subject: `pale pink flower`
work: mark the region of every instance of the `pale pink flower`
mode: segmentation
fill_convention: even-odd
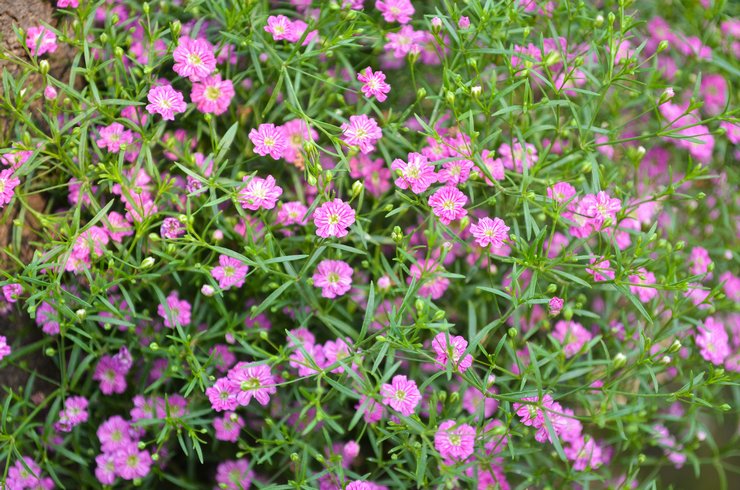
[[[338,260],[327,260],[320,261],[313,275],[314,286],[322,289],[322,295],[323,297],[332,299],[343,295],[351,289],[353,270],[346,262]]]
[[[548,306],[548,311],[551,316],[557,316],[561,311],[564,305],[563,299],[558,297],[554,297],[549,300]]]
[[[440,424],[434,438],[435,447],[446,461],[453,462],[460,462],[465,460],[474,453],[475,429],[471,426],[467,424],[458,424],[453,420],[446,420]]]
[[[187,326],[191,320],[191,304],[186,300],[180,300],[177,292],[173,290],[166,299],[166,305],[160,304],[157,310],[159,316],[164,320],[164,324],[166,327],[173,328],[178,324],[181,326]]]
[[[11,347],[9,346],[7,342],[7,338],[4,336],[0,336],[0,361],[4,358],[10,355],[12,351]]]
[[[276,185],[274,177],[268,175],[266,179],[255,176],[244,176],[242,181],[247,184],[239,190],[237,199],[243,208],[255,211],[259,209],[273,209],[283,191],[282,188]]]
[[[467,215],[467,211],[464,207],[468,200],[467,196],[454,186],[446,186],[437,190],[434,194],[429,197],[428,203],[431,207],[434,214],[440,218],[440,222],[446,225]]]
[[[695,338],[696,345],[699,347],[701,356],[706,360],[716,365],[721,365],[727,357],[731,354],[728,334],[723,324],[718,321],[713,317],[707,317],[702,324],[697,327],[698,333]]]
[[[306,206],[299,201],[284,202],[277,213],[277,223],[278,223],[284,226],[296,225],[305,226],[307,223],[306,215],[308,210]]]
[[[363,83],[361,89],[366,98],[376,97],[379,102],[384,102],[387,98],[387,94],[391,91],[391,86],[385,82],[386,76],[382,71],[373,72],[371,66],[362,71],[357,74],[357,80]]]
[[[487,150],[482,150],[481,157],[484,164],[490,173],[494,181],[503,181],[505,177],[505,172],[503,162],[500,158],[494,158],[494,153]],[[494,185],[492,181],[486,176],[484,176],[485,182],[490,186]]]
[[[160,114],[164,120],[174,120],[174,115],[185,111],[187,107],[182,94],[172,88],[169,84],[155,86],[150,89],[147,97],[149,102],[145,109],[151,114]]]
[[[220,73],[215,75],[206,77],[198,83],[194,83],[191,93],[191,100],[196,106],[197,110],[203,113],[211,113],[216,115],[220,115],[227,111],[230,103],[235,94],[232,82],[229,80],[222,80]]]
[[[497,249],[502,247],[507,237],[507,233],[511,228],[506,226],[503,220],[497,217],[492,219],[487,217],[479,219],[478,223],[471,226],[470,230],[477,244],[482,247],[490,246],[491,249]]]
[[[318,133],[313,129],[308,127],[305,121],[301,119],[294,119],[283,124],[282,129],[285,135],[287,143],[283,157],[287,162],[292,163],[302,170],[305,167],[303,162],[304,158],[302,153],[304,142],[312,142],[318,140]]]
[[[316,234],[320,237],[324,238],[333,237],[341,238],[348,234],[348,229],[355,221],[355,211],[346,203],[339,199],[335,199],[332,201],[326,202],[316,209],[313,217],[314,223],[317,227]]]
[[[248,135],[255,147],[254,152],[262,156],[270,155],[275,160],[282,158],[286,150],[288,142],[283,129],[272,124],[260,124],[258,129],[252,129]]]
[[[409,416],[414,413],[415,409],[421,401],[421,395],[414,380],[408,380],[406,376],[402,375],[395,375],[390,384],[386,383],[381,386],[380,394],[383,398],[382,403],[398,411],[405,416]]]
[[[239,438],[240,432],[245,425],[245,420],[234,412],[225,412],[222,417],[214,418],[213,423],[215,431],[215,438],[218,440],[228,442],[237,442]]]
[[[565,356],[569,358],[579,353],[583,346],[593,338],[592,334],[579,323],[574,321],[561,320],[557,322],[551,335],[562,344]]]
[[[268,16],[267,24],[264,28],[264,31],[270,33],[275,41],[284,40],[289,40],[292,36],[292,32],[294,29],[293,24],[285,15],[280,15],[276,16]]]
[[[236,398],[239,405],[245,406],[249,404],[250,400],[254,398],[263,406],[267,406],[271,394],[276,394],[275,380],[271,374],[270,367],[264,364],[260,364],[240,362],[228,372],[228,380],[237,391]]]
[[[209,76],[216,68],[216,60],[214,55],[212,46],[204,39],[192,39],[186,36],[183,36],[179,39],[177,48],[173,51],[173,56],[175,63],[172,69],[180,76],[189,78],[193,82],[197,82],[202,80]]]
[[[132,131],[128,130],[120,123],[113,123],[110,125],[99,129],[100,138],[96,142],[99,147],[105,149],[110,152],[116,153],[120,151],[122,145],[130,145],[134,140]]]
[[[386,22],[397,22],[401,24],[407,24],[411,21],[411,16],[416,12],[410,0],[376,0],[375,5],[376,9],[382,13],[383,17]]]
[[[349,122],[341,124],[342,136],[342,140],[349,146],[355,146],[359,147],[361,152],[365,154],[369,153],[375,149],[375,144],[382,136],[382,130],[374,119],[363,114],[359,115],[350,116]]]
[[[42,26],[34,26],[29,28],[26,33],[26,45],[32,56],[41,56],[46,53],[54,53],[58,47],[56,34]]]
[[[219,378],[212,387],[207,388],[205,393],[208,397],[212,407],[216,412],[225,411],[232,411],[237,408],[238,404],[236,396],[239,390],[226,378]]]
[[[396,186],[402,189],[409,189],[416,194],[420,194],[424,192],[434,183],[438,181],[438,175],[436,174],[434,165],[429,162],[426,156],[413,152],[408,154],[408,164],[400,159],[396,159],[392,162],[391,169],[397,172],[398,177],[395,181]]]
[[[0,172],[0,210],[14,198],[14,189],[20,184],[20,180],[14,176],[14,171],[11,169],[5,169]]]
[[[650,285],[655,284],[656,280],[655,275],[644,268],[640,268],[636,274],[629,276],[629,281],[634,284],[630,285],[630,291],[637,296],[643,303],[647,303],[658,295],[658,289],[647,286]]]
[[[432,342],[432,346],[436,354],[436,360],[439,369],[443,370],[447,368],[449,362],[452,361],[452,367],[464,373],[472,364],[473,360],[472,355],[468,354],[462,357],[469,343],[461,336],[452,336],[448,333],[444,332],[440,332],[434,338]]]
[[[611,265],[608,259],[592,257],[589,262],[592,265],[584,270],[593,275],[594,281],[599,282],[610,280],[614,280],[615,276],[615,272],[610,267]]]

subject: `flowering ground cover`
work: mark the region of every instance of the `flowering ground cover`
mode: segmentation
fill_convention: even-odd
[[[0,168],[0,289],[0,488],[372,489],[649,488],[737,488],[740,469],[740,231],[738,77],[740,73],[740,6],[721,0],[594,1],[486,0],[161,0],[57,0],[53,21],[14,30],[23,53],[5,52],[0,106],[3,134]]]

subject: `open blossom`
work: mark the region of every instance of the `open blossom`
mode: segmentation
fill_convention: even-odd
[[[244,458],[236,460],[226,460],[218,465],[215,479],[218,484],[217,488],[225,490],[245,490],[250,488],[254,474],[250,467],[250,463]]]
[[[208,397],[212,407],[216,411],[232,411],[237,408],[238,404],[236,397],[238,390],[227,378],[219,378],[212,387],[207,388],[205,393]]]
[[[256,129],[252,129],[248,135],[255,147],[254,152],[262,156],[270,155],[273,159],[277,160],[283,157],[287,147],[287,139],[282,128],[278,127],[273,124],[262,124]]]
[[[408,380],[405,375],[395,375],[390,383],[382,384],[380,392],[382,399],[382,403],[396,410],[405,416],[410,416],[421,401],[421,395],[414,380]]]
[[[270,33],[275,41],[288,40],[292,38],[294,27],[292,22],[285,15],[280,15],[276,16],[268,16],[267,25],[263,27],[266,32]]]
[[[464,183],[469,179],[470,173],[474,166],[473,162],[467,159],[460,159],[443,163],[442,168],[438,175],[439,182],[449,185],[457,186]]]
[[[125,480],[132,480],[144,477],[148,475],[151,468],[152,461],[150,453],[146,451],[139,450],[137,444],[133,443],[121,449],[114,454],[116,471],[121,478]]]
[[[707,317],[702,324],[697,327],[698,333],[695,338],[696,345],[699,347],[701,356],[708,361],[716,365],[721,365],[730,354],[730,350],[729,337],[725,329],[724,325],[713,317]]]
[[[132,440],[132,428],[130,423],[120,416],[112,416],[100,425],[97,430],[97,436],[101,444],[101,450],[105,452],[114,452],[128,445]]]
[[[277,213],[277,223],[278,223],[284,226],[296,225],[305,226],[307,223],[306,215],[308,210],[306,206],[299,201],[284,202]]]
[[[194,83],[191,93],[191,99],[199,112],[220,115],[227,111],[230,103],[235,94],[232,82],[229,80],[222,80],[220,74],[217,74],[203,78],[200,82]]]
[[[531,168],[538,160],[538,153],[535,146],[529,143],[522,145],[516,138],[511,144],[505,143],[499,147],[498,152],[505,168],[521,173],[524,167]]]
[[[170,328],[174,328],[177,323],[182,326],[186,326],[190,323],[191,317],[191,304],[186,300],[180,300],[177,292],[173,290],[166,299],[166,305],[160,304],[157,310],[158,314],[164,321],[164,325]]]
[[[270,395],[276,393],[275,382],[270,370],[270,367],[264,364],[246,363],[240,362],[227,373],[228,380],[236,391],[236,400],[239,405],[244,406],[248,405],[252,398],[256,399],[261,405],[265,406],[269,403]]]
[[[57,43],[57,37],[53,32],[42,26],[34,26],[29,28],[26,33],[26,45],[32,56],[41,56],[46,53],[51,53],[55,52],[58,46]]]
[[[212,268],[211,274],[219,283],[219,288],[226,290],[232,288],[239,288],[244,284],[246,275],[250,268],[238,259],[223,254],[219,256],[219,266]]]
[[[355,211],[346,203],[339,199],[335,199],[332,201],[326,202],[316,209],[314,213],[314,223],[317,227],[316,234],[320,237],[324,238],[333,237],[341,238],[348,234],[348,229],[355,221]]]
[[[444,420],[439,426],[434,438],[435,447],[446,461],[463,461],[473,454],[474,450],[475,434],[475,429],[471,426],[467,424],[459,424],[453,420]]]
[[[379,102],[384,102],[387,98],[387,94],[391,91],[391,86],[385,82],[386,76],[382,71],[373,72],[371,66],[362,71],[357,74],[357,80],[363,83],[361,89],[366,98],[376,97]]]
[[[436,361],[440,369],[445,370],[451,360],[452,366],[461,372],[465,372],[472,364],[473,358],[471,354],[463,355],[469,343],[461,336],[452,336],[448,333],[444,332],[440,332],[434,338],[432,342],[432,346],[436,354]]]
[[[255,176],[247,176],[243,177],[243,181],[247,184],[238,191],[238,201],[244,209],[255,211],[261,208],[266,209],[273,209],[283,191],[282,188],[276,185],[274,177],[268,175],[266,179]]]
[[[12,351],[10,346],[9,346],[7,342],[7,338],[4,336],[0,336],[0,361],[4,358],[10,355]]]
[[[179,219],[172,217],[168,217],[164,219],[162,224],[160,228],[160,234],[163,238],[170,239],[176,239],[184,235],[186,231],[183,223]]]
[[[316,130],[308,127],[305,121],[301,119],[293,119],[283,124],[282,129],[285,135],[287,143],[283,157],[287,162],[292,163],[300,169],[304,168],[303,146],[304,142],[312,142],[318,140],[318,134]]]
[[[705,248],[698,246],[692,248],[690,255],[690,273],[696,275],[702,275],[709,272],[709,267],[712,262],[708,252]]]
[[[446,186],[437,190],[433,195],[429,197],[428,203],[432,208],[433,213],[440,218],[440,222],[446,225],[467,215],[467,210],[463,207],[467,202],[467,196],[454,186]]]
[[[608,259],[592,257],[589,262],[591,267],[586,268],[586,272],[592,274],[595,282],[601,282],[615,279],[615,272],[610,267],[611,263]]]
[[[74,396],[66,399],[65,402],[64,409],[59,412],[59,419],[54,426],[59,432],[69,432],[76,426],[88,421],[89,414],[87,410],[89,402],[85,397],[79,396]]]
[[[359,115],[350,116],[349,122],[341,124],[342,135],[342,139],[347,145],[359,147],[361,152],[365,154],[369,153],[375,149],[375,144],[382,136],[382,130],[374,119],[363,114]]]
[[[640,268],[636,274],[629,276],[629,281],[633,283],[630,287],[630,291],[637,296],[644,303],[648,302],[658,295],[658,289],[646,285],[650,285],[655,284],[656,280],[655,275],[644,268]]]
[[[173,56],[175,63],[172,69],[180,76],[189,78],[193,82],[198,82],[209,76],[216,69],[216,60],[213,51],[213,49],[207,41],[203,39],[192,39],[186,36],[183,36],[179,39],[177,48],[173,51]]]
[[[505,239],[507,238],[507,233],[511,228],[506,226],[503,220],[497,217],[493,219],[486,217],[480,219],[478,223],[471,226],[470,230],[477,244],[482,247],[490,246],[493,249],[501,248]]]
[[[181,93],[173,89],[171,85],[166,84],[156,86],[151,88],[147,96],[149,103],[145,109],[151,114],[160,114],[164,120],[174,120],[174,115],[185,111],[187,106]]]
[[[322,295],[323,297],[332,299],[343,295],[351,289],[353,270],[346,262],[338,260],[323,260],[318,265],[313,275],[314,286],[322,289]]]
[[[397,172],[398,176],[394,183],[401,189],[409,189],[416,194],[420,194],[424,192],[434,183],[438,181],[438,176],[435,172],[435,167],[425,156],[418,153],[408,153],[408,163],[400,159],[396,159],[392,162],[391,169]]]
[[[134,140],[132,131],[128,130],[120,123],[113,123],[110,125],[99,129],[100,138],[96,142],[99,147],[105,149],[110,152],[116,153],[120,151],[122,145],[130,145]]]
[[[582,349],[584,345],[592,339],[591,333],[587,330],[578,322],[562,320],[557,322],[551,335],[562,344],[565,356],[569,358],[577,354]]]
[[[376,0],[375,7],[382,13],[383,17],[386,22],[397,22],[401,24],[406,24],[410,22],[412,15],[416,12],[410,0]]]
[[[547,194],[548,198],[555,200],[559,204],[563,204],[568,202],[572,198],[577,194],[576,189],[570,184],[566,182],[559,182],[547,188]]]
[[[482,151],[481,156],[483,163],[490,173],[493,180],[498,181],[504,180],[505,176],[505,171],[503,161],[499,158],[494,158],[494,153],[486,149]],[[493,186],[494,184],[492,180],[490,180],[488,176],[484,176],[485,181],[489,186]]]
[[[405,25],[397,32],[390,32],[386,34],[388,41],[384,46],[384,49],[389,52],[392,52],[395,58],[403,58],[411,52],[419,53],[422,49],[422,45],[426,42],[428,33],[424,31],[416,31],[409,25]]]
[[[131,367],[127,363],[122,361],[119,357],[106,355],[101,358],[96,367],[93,376],[94,380],[99,381],[101,392],[106,395],[110,395],[114,393],[119,394],[125,392],[127,385],[126,376]]]
[[[14,171],[11,169],[5,169],[0,172],[0,210],[14,198],[14,189],[20,184],[20,180],[14,176]]]
[[[216,418],[213,421],[215,432],[215,439],[227,442],[237,442],[240,434],[241,428],[245,426],[245,422],[243,418],[238,415],[234,412],[225,412],[222,417]]]

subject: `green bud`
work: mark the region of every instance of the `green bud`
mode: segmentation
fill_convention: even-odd
[[[547,293],[551,295],[557,292],[557,286],[558,285],[550,283],[552,284],[549,284],[546,290]]]
[[[297,453],[293,452],[290,456],[291,461],[295,462],[296,463],[300,461],[300,457]]]
[[[446,94],[446,101],[447,101],[449,105],[454,105],[455,101],[455,96],[454,92],[450,91],[449,90]]]
[[[172,34],[172,38],[174,39],[178,39],[181,31],[182,26],[179,20],[174,20],[170,25],[170,29]]]
[[[153,266],[156,260],[152,257],[146,257],[142,262],[140,268],[143,269],[147,269]]]
[[[87,311],[86,310],[81,308],[76,311],[75,314],[77,318],[80,322],[84,321],[87,315]]]
[[[675,250],[678,251],[682,250],[685,246],[685,242],[683,241],[678,241],[675,246]]]
[[[643,464],[644,464],[647,458],[646,459],[646,455],[642,454],[639,454],[637,460],[638,460],[638,464],[642,465]]]
[[[417,101],[420,101],[426,98],[427,94],[426,88],[422,87],[417,90],[416,98],[417,96]]]
[[[159,350],[159,346],[157,342],[151,342],[149,345],[150,350],[154,351],[158,351]]]
[[[119,46],[116,46],[114,49],[114,53],[115,57],[120,59],[122,58],[124,53],[123,49]]]
[[[415,301],[415,310],[416,308],[417,312],[421,312],[424,310],[425,306],[425,304],[423,300],[417,298]]]
[[[50,66],[48,61],[44,59],[39,64],[39,68],[42,75],[47,75],[49,71]]]
[[[142,10],[145,15],[148,15],[150,11],[150,6],[148,2],[144,2],[142,6]]]
[[[724,412],[727,412],[731,410],[732,409],[731,405],[725,403],[719,406],[718,409]]]
[[[566,321],[570,321],[572,318],[574,313],[572,309],[568,306],[567,306],[563,309],[562,314],[563,317]]]
[[[56,350],[52,347],[47,347],[44,352],[46,356],[51,357],[55,356],[56,354]]]
[[[444,310],[439,310],[434,314],[433,319],[435,321],[439,321],[443,319],[445,317],[446,313]]]
[[[681,349],[682,345],[680,340],[679,339],[675,339],[671,345],[668,350],[669,353],[675,353],[679,351]]]
[[[459,401],[459,394],[457,391],[453,391],[450,395],[449,400],[450,404],[454,405],[455,404]]]
[[[658,54],[659,53],[665,50],[669,47],[669,44],[667,40],[662,40],[659,44],[657,50]]]
[[[612,361],[612,362],[614,369],[619,369],[625,365],[627,360],[626,356],[622,353],[621,352],[617,354],[616,354]]]
[[[598,14],[594,20],[593,24],[595,28],[596,27],[601,27],[604,23],[604,18],[602,14]]]
[[[518,333],[518,331],[513,327],[512,327],[508,329],[507,334],[512,339],[517,337]]]
[[[351,196],[354,198],[360,195],[361,192],[363,191],[364,187],[363,183],[360,181],[355,181],[352,185]]]

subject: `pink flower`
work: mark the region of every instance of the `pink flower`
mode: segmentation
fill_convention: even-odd
[[[124,480],[132,480],[146,477],[150,470],[152,461],[149,452],[139,450],[136,444],[132,442],[131,444],[121,449],[115,453],[114,458],[115,466],[117,474]]]
[[[464,372],[472,365],[473,359],[471,354],[462,357],[469,343],[461,336],[451,336],[445,332],[440,332],[434,338],[432,342],[432,346],[436,354],[436,360],[439,369],[443,370],[447,368],[449,362],[452,361],[452,367],[460,372]]]
[[[424,31],[415,31],[410,25],[404,25],[398,33],[390,32],[386,34],[388,41],[384,46],[385,51],[392,51],[395,58],[403,58],[411,52],[418,53],[422,51],[422,45],[426,42],[428,33]]]
[[[101,444],[101,450],[105,452],[115,452],[129,445],[132,441],[132,428],[129,422],[118,416],[112,416],[102,423],[97,430],[97,436]]]
[[[151,88],[147,96],[149,103],[145,109],[151,114],[160,114],[164,120],[174,120],[174,115],[185,111],[187,106],[184,101],[182,93],[176,91],[169,84],[161,85]]]
[[[10,283],[2,286],[2,292],[5,299],[8,303],[15,303],[23,292],[23,288],[21,284],[15,283]]]
[[[26,33],[26,45],[32,56],[41,56],[46,53],[52,53],[56,51],[57,47],[57,38],[55,34],[42,26],[29,27]]]
[[[602,449],[596,443],[592,437],[588,436],[583,436],[571,442],[573,443],[565,447],[564,452],[567,458],[573,461],[573,469],[577,471],[583,471],[589,468],[596,469],[606,462],[602,453]]]
[[[262,364],[248,363],[240,362],[228,372],[228,380],[236,390],[236,399],[239,405],[244,406],[248,405],[251,399],[255,398],[261,405],[265,406],[269,403],[270,395],[276,393],[275,382],[268,365]]]
[[[130,130],[126,130],[122,124],[118,123],[112,123],[111,125],[98,129],[101,137],[96,142],[99,147],[106,149],[110,152],[116,153],[120,151],[122,145],[130,145],[133,141],[133,134]]]
[[[439,182],[455,186],[465,183],[469,179],[470,173],[474,165],[472,161],[465,159],[458,160],[450,161],[444,163],[438,175]]]
[[[57,0],[57,7],[62,8],[78,8],[79,4],[79,0]]]
[[[571,200],[570,199],[576,195],[576,189],[570,184],[566,182],[559,182],[552,186],[547,188],[547,194],[548,198],[555,200],[559,204],[564,204]]]
[[[470,230],[477,244],[482,247],[490,246],[491,249],[497,249],[502,247],[507,237],[507,233],[511,228],[506,226],[503,220],[497,217],[492,219],[487,217],[479,219],[478,223],[471,226]]]
[[[303,162],[304,158],[302,154],[304,142],[315,141],[318,139],[318,133],[313,129],[308,127],[305,121],[298,119],[294,119],[283,124],[282,129],[286,137],[287,145],[283,157],[287,161],[302,169],[304,168]]]
[[[272,124],[261,124],[258,129],[252,129],[249,134],[249,138],[255,146],[254,152],[262,156],[270,155],[275,160],[282,158],[286,150],[288,142],[283,129]]]
[[[434,183],[438,181],[438,176],[435,172],[434,166],[428,161],[427,157],[417,153],[408,153],[408,164],[400,159],[396,159],[392,162],[391,169],[396,171],[399,175],[395,182],[396,186],[402,189],[406,189],[410,188],[416,194],[420,194],[424,192]]]
[[[707,317],[701,325],[697,327],[698,333],[695,338],[695,344],[699,347],[701,356],[706,360],[716,365],[721,365],[730,354],[730,347],[728,334],[723,324],[718,321],[713,317]]]
[[[267,25],[263,27],[265,31],[272,34],[273,40],[277,41],[282,40],[287,40],[292,38],[292,31],[294,30],[293,23],[285,16],[280,15],[276,16],[268,16]]]
[[[369,398],[365,395],[362,395],[359,401],[355,406],[355,410],[363,412],[363,420],[369,424],[375,424],[382,420],[384,410],[382,406],[373,399]]]
[[[564,300],[558,297],[554,297],[549,301],[548,306],[549,314],[553,316],[557,316],[561,311],[564,305]]]
[[[246,275],[249,270],[248,266],[237,259],[222,254],[219,257],[219,266],[213,268],[211,274],[219,283],[219,289],[226,290],[233,288],[239,288],[244,284]]]
[[[629,276],[629,281],[633,283],[630,287],[630,291],[637,296],[644,303],[648,302],[658,295],[658,289],[641,285],[650,285],[655,284],[656,279],[653,273],[648,271],[644,268],[640,268],[637,274]]]
[[[502,160],[499,158],[493,159],[494,153],[487,150],[482,150],[481,157],[484,164],[490,173],[493,180],[498,181],[504,180],[505,176],[505,172]],[[486,176],[484,176],[485,182],[490,186],[494,185],[492,181]]]
[[[180,300],[177,292],[173,290],[166,299],[166,305],[160,304],[157,310],[159,316],[164,320],[164,324],[166,327],[173,328],[178,324],[181,326],[186,326],[190,323],[191,317],[191,304],[186,300]]]
[[[432,259],[427,259],[411,265],[409,277],[407,279],[408,284],[411,284],[413,278],[422,284],[418,292],[421,297],[430,297],[435,300],[441,298],[449,286],[450,282],[448,278],[434,274],[440,266]]]
[[[261,209],[273,209],[283,191],[281,187],[277,186],[273,177],[269,174],[266,179],[255,176],[247,176],[243,177],[243,181],[247,184],[238,191],[238,200],[242,207],[254,211]]]
[[[313,275],[314,286],[321,288],[323,297],[332,299],[343,295],[351,289],[353,270],[346,262],[337,260],[323,260],[318,265]]]
[[[382,13],[383,17],[386,22],[398,22],[401,24],[406,24],[410,22],[412,15],[416,12],[410,0],[376,0],[375,7]]]
[[[0,361],[4,358],[10,355],[12,351],[11,347],[9,346],[7,342],[7,338],[4,336],[0,336]]]
[[[100,382],[100,389],[103,394],[108,395],[115,393],[119,394],[124,392],[127,386],[125,377],[129,369],[113,356],[104,355],[100,360],[96,367],[93,375],[93,379]]]
[[[610,280],[614,280],[615,276],[614,271],[610,267],[610,261],[606,259],[594,257],[590,259],[591,268],[586,268],[586,272],[587,272],[593,275],[594,281],[599,282]]]
[[[474,453],[475,429],[467,424],[458,424],[453,420],[446,420],[440,424],[434,438],[435,447],[446,461],[453,462],[460,462],[465,460]]]
[[[212,407],[216,411],[232,411],[236,409],[238,405],[236,396],[238,392],[238,388],[225,378],[219,378],[213,386],[206,389],[206,394],[208,397]]]
[[[175,63],[172,69],[180,76],[189,78],[193,82],[197,82],[202,80],[209,76],[216,68],[216,60],[214,56],[213,49],[207,41],[203,39],[192,39],[186,36],[183,36],[179,39],[177,48],[173,51],[173,56]]]
[[[562,344],[565,356],[569,358],[579,353],[583,346],[593,338],[590,332],[586,329],[579,322],[562,320],[557,322],[551,335]]]
[[[0,172],[0,210],[14,198],[14,188],[20,184],[20,180],[13,175],[13,169],[5,169]]]
[[[222,417],[213,419],[213,423],[215,431],[215,438],[218,440],[228,442],[237,442],[240,434],[241,428],[245,426],[245,422],[243,418],[238,415],[234,412],[225,412]]]
[[[89,402],[85,397],[79,396],[74,396],[66,399],[64,409],[59,412],[59,420],[54,425],[57,430],[61,432],[71,432],[72,428],[83,423],[88,421],[89,414],[87,410]]]
[[[702,275],[709,272],[709,267],[712,262],[708,252],[705,248],[698,246],[692,248],[690,255],[690,272],[694,275]]]
[[[491,417],[498,407],[499,402],[496,398],[486,396],[476,387],[470,386],[464,393],[462,397],[462,407],[472,415],[477,415],[482,414],[485,419]],[[498,392],[495,387],[491,387],[487,391],[494,394]]]
[[[458,220],[467,215],[467,211],[464,207],[468,199],[460,190],[452,186],[446,186],[439,189],[432,195],[428,198],[428,203],[432,208],[433,213],[438,216],[443,224],[448,225],[454,220]]]
[[[458,25],[459,29],[464,30],[468,29],[470,26],[470,21],[469,17],[465,16],[462,16],[458,21]]]
[[[316,209],[313,217],[314,223],[317,227],[316,234],[320,237],[324,238],[333,237],[341,238],[348,234],[348,229],[355,221],[355,211],[346,203],[339,199],[335,199],[332,201],[326,202]]]
[[[366,98],[376,97],[379,102],[384,102],[387,98],[387,94],[391,91],[391,86],[385,82],[386,76],[382,71],[373,72],[371,67],[368,67],[357,75],[357,80],[363,83],[361,89]]]
[[[361,115],[350,116],[349,123],[342,123],[341,128],[343,133],[342,140],[349,146],[358,146],[361,152],[365,154],[369,153],[375,149],[375,144],[382,136],[382,131],[374,119],[363,114]]]
[[[225,490],[246,490],[250,488],[253,477],[253,473],[250,469],[249,462],[243,458],[238,460],[228,460],[221,463],[217,466],[216,481],[218,484],[217,488]]]
[[[277,223],[278,223],[284,226],[296,225],[305,226],[307,223],[306,215],[308,210],[306,206],[299,201],[284,202],[277,213]]]
[[[184,235],[186,231],[184,224],[180,222],[177,218],[172,217],[168,217],[164,219],[164,220],[160,228],[160,234],[163,238],[170,239],[176,239]]]
[[[527,143],[523,146],[516,138],[511,145],[505,143],[500,146],[498,152],[503,163],[504,167],[515,171],[521,173],[524,167],[531,168],[538,160],[538,153],[534,145]]]
[[[326,341],[323,347],[323,352],[325,356],[325,360],[324,367],[327,368],[338,363],[340,361],[350,357],[352,353],[350,349],[351,340],[349,338],[345,339],[338,338],[334,341]],[[335,373],[342,373],[346,371],[343,365],[337,365],[336,367],[332,368],[330,372]],[[357,369],[353,362],[351,369]]]
[[[203,113],[211,113],[216,115],[220,115],[227,111],[230,103],[235,94],[232,82],[229,80],[222,80],[220,73],[215,75],[206,77],[198,83],[194,83],[191,93],[191,100],[196,106],[197,110]]]
[[[402,375],[395,375],[390,384],[386,383],[381,386],[380,394],[383,398],[382,403],[396,410],[405,416],[409,416],[413,413],[421,400],[421,395],[414,380],[408,380],[406,376]]]

